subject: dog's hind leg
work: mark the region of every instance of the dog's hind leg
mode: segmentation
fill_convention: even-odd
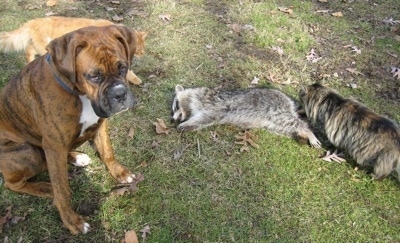
[[[47,168],[42,149],[26,143],[20,144],[9,142],[0,145],[0,170],[4,177],[5,182],[4,186],[9,189],[20,193],[24,193],[36,196],[52,198],[53,195],[51,183],[45,182],[28,182],[29,179],[38,174],[45,171]]]

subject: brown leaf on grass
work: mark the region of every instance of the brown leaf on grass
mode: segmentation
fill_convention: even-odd
[[[139,174],[141,173],[137,174],[135,180],[131,183],[129,187],[129,191],[132,193],[136,192],[138,189],[137,184],[142,181],[144,180],[144,178],[143,174]]]
[[[151,234],[150,229],[151,228],[147,225],[142,229],[139,231],[143,234],[141,235],[143,240],[144,241],[145,241],[147,234]]]
[[[104,229],[109,230],[111,229],[110,223],[105,221],[102,221],[101,224],[102,225]]]
[[[146,12],[142,10],[135,9],[131,9],[125,14],[132,17],[133,16],[138,16],[144,18],[149,16],[149,13]]]
[[[133,138],[135,133],[135,129],[132,127],[129,128],[128,136],[129,138]]]
[[[167,14],[162,14],[157,17],[162,20],[164,22],[170,22],[171,20],[171,15]]]
[[[217,142],[218,140],[219,135],[218,134],[216,131],[212,131],[210,132],[211,138],[211,139],[213,142]]]
[[[124,18],[117,15],[114,15],[112,18],[112,20],[116,22],[120,22],[124,20]]]
[[[255,148],[259,148],[259,145],[254,142],[253,140],[254,136],[248,131],[243,132],[245,133],[238,133],[240,134],[235,136],[236,140],[235,144],[239,144],[243,146],[240,148],[240,152],[246,151],[247,153],[249,150],[248,144],[249,145]]]
[[[151,148],[157,148],[159,146],[160,142],[158,141],[153,141],[151,145]]]
[[[130,230],[125,233],[124,242],[127,243],[137,243],[139,242],[135,231],[134,230]]]
[[[293,9],[285,7],[278,7],[278,10],[282,12],[290,14],[290,15],[293,14]]]
[[[355,69],[356,68],[346,68],[346,72],[347,71],[351,73],[356,75],[360,75],[364,76],[364,74],[363,74]]]
[[[337,17],[343,17],[343,16],[342,12],[335,12],[331,14],[332,16]]]
[[[48,0],[46,4],[46,6],[51,7],[56,5],[57,4],[57,0]]]
[[[11,210],[12,210],[12,206],[8,206],[5,210],[6,211],[5,215],[1,216],[0,217],[0,234],[2,233],[2,229],[4,224],[5,224],[10,220],[12,219],[12,215]]]
[[[40,5],[28,4],[25,6],[25,9],[32,10],[36,9],[40,9]]]
[[[158,118],[156,118],[157,122],[153,122],[153,126],[154,124],[156,128],[156,133],[159,134],[167,134],[167,135],[169,134],[169,130],[165,123],[162,119]]]
[[[395,78],[396,80],[396,76],[398,80],[399,78],[400,80],[400,69],[396,67],[391,67],[391,73],[393,74],[393,78]]]
[[[232,24],[228,24],[228,27],[232,29],[235,33],[240,33],[242,29],[241,25],[240,25],[236,23]]]
[[[128,187],[124,186],[125,187],[121,187],[116,189],[111,192],[111,195],[116,196],[122,196],[126,193],[125,192],[129,191]]]
[[[137,191],[138,189],[137,184],[142,181],[144,180],[144,175],[140,173],[136,175],[134,180],[129,184],[120,184],[118,185],[119,187],[113,190],[111,193],[112,196],[122,196],[127,192],[133,193]]]

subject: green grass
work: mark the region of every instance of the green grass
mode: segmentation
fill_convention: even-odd
[[[53,8],[45,7],[43,1],[28,1],[42,6],[32,10],[24,9],[29,2],[5,0],[0,11],[0,31],[8,31],[16,28],[29,19],[43,16],[50,11],[68,16],[109,19],[116,14],[125,18],[123,24],[149,32],[146,55],[134,63],[133,70],[149,86],[147,91],[137,86],[131,87],[141,102],[135,109],[110,118],[110,131],[117,158],[135,173],[142,173],[145,177],[136,193],[113,197],[111,192],[117,185],[88,144],[81,147],[95,162],[78,173],[70,182],[73,193],[73,208],[86,218],[94,229],[86,235],[71,236],[63,226],[57,211],[50,200],[17,194],[2,187],[3,180],[0,174],[0,213],[12,204],[14,215],[22,216],[26,212],[31,211],[25,220],[4,225],[0,240],[7,238],[16,243],[21,237],[24,242],[121,242],[126,231],[135,230],[140,238],[140,230],[148,224],[152,230],[144,242],[399,242],[400,210],[397,201],[400,196],[399,185],[394,176],[376,183],[365,170],[357,170],[354,161],[340,164],[324,162],[320,158],[330,146],[324,141],[324,149],[314,149],[290,139],[259,130],[251,131],[259,148],[250,148],[250,152],[240,152],[240,145],[235,144],[235,136],[242,130],[231,126],[215,126],[197,132],[179,133],[169,121],[171,103],[175,85],[232,88],[247,88],[255,77],[260,79],[258,86],[272,86],[296,98],[301,86],[318,81],[336,89],[345,96],[357,98],[378,112],[400,121],[398,87],[399,81],[392,79],[389,66],[400,66],[398,59],[388,54],[400,55],[399,43],[394,34],[381,20],[390,17],[398,19],[399,4],[394,0],[379,1],[377,5],[355,1],[330,1],[323,3],[316,1],[229,1],[149,0],[135,1],[121,0],[119,5],[106,1],[61,1]],[[2,86],[24,66],[23,53],[15,54],[0,54],[0,85]],[[153,123],[157,118],[163,119],[171,129],[169,135],[156,135]],[[310,63],[305,59],[313,47],[322,58],[318,63]],[[148,13],[147,17],[129,17],[124,14],[132,8]],[[241,30],[238,34],[231,29],[231,24],[252,25],[256,30]],[[314,11],[324,9],[343,12],[344,17],[339,18]],[[355,55],[343,46],[352,44],[362,49],[362,55]],[[289,7],[294,10],[292,15],[280,12],[277,7]],[[348,72],[345,68],[355,68],[364,74],[357,76]],[[169,13],[172,21],[164,22],[158,16]],[[272,50],[273,45],[285,50],[282,56]],[[218,132],[218,141],[212,141],[211,132]],[[43,174],[35,180],[48,180],[48,174]],[[135,131],[132,139],[127,134],[132,127]],[[357,84],[357,88],[352,90],[347,84]],[[179,159],[173,155],[183,150]],[[107,11],[106,7],[114,7],[113,11]]]

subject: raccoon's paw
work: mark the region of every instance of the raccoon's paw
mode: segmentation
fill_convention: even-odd
[[[316,139],[310,139],[309,142],[312,147],[317,148],[321,148],[321,143],[318,139],[314,138]]]
[[[308,138],[309,140],[310,145],[315,148],[321,148],[321,142],[317,139],[313,133],[311,133]]]
[[[332,153],[328,150],[325,155],[322,159],[328,162],[335,162],[339,163],[346,162],[346,160],[340,156],[344,156],[343,155],[342,153],[338,153],[338,150],[336,150]]]
[[[195,125],[186,125],[183,123],[179,125],[178,125],[177,129],[179,132],[190,131],[196,130],[199,127]]]

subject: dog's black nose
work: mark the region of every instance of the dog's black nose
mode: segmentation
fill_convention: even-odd
[[[109,97],[115,100],[120,103],[125,101],[126,100],[128,91],[125,85],[121,84],[118,84],[113,87],[109,89]]]

